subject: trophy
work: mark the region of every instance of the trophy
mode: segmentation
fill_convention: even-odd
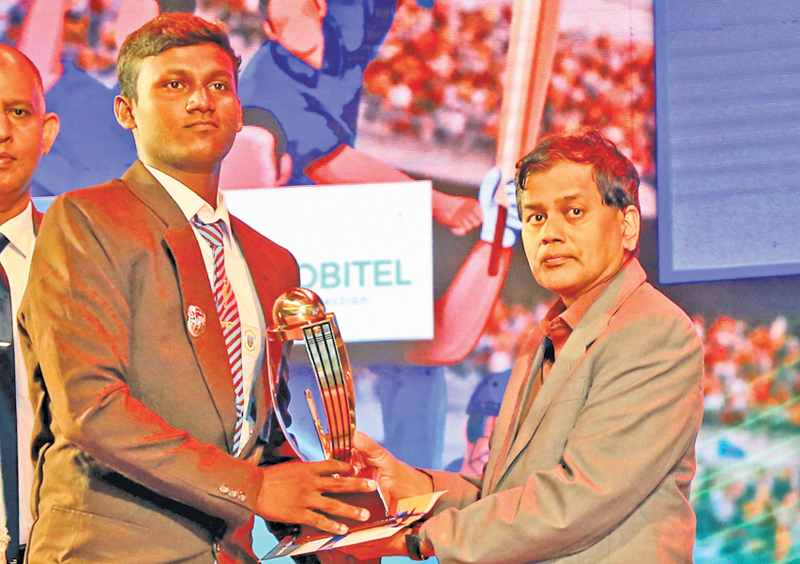
[[[308,448],[302,448],[294,431],[289,429],[276,402],[280,379],[284,379],[288,385],[288,360],[294,340],[304,340],[309,360],[318,385],[327,425],[327,433],[323,428],[310,388],[305,390],[305,395],[324,459],[334,459],[350,463],[352,456],[353,437],[355,430],[355,400],[352,374],[348,356],[333,313],[327,313],[321,300],[313,291],[298,287],[283,293],[275,302],[273,309],[273,317],[276,323],[267,329],[267,362],[270,370],[269,383],[274,409],[283,432],[299,458],[309,462]],[[268,356],[271,342],[283,343],[279,368],[277,374],[272,373],[273,364]]]
[[[303,437],[298,437],[297,413],[293,414],[289,424],[284,419],[284,412],[280,408],[277,395],[282,384],[289,386],[289,370],[288,363],[293,341],[305,340],[306,350],[319,391],[327,424],[325,432],[309,387],[305,392],[314,429],[324,459],[334,459],[350,463],[353,455],[353,438],[355,431],[355,402],[353,380],[349,360],[333,313],[326,313],[321,300],[313,291],[298,287],[287,291],[276,300],[273,309],[275,324],[267,329],[267,359],[272,406],[285,437],[300,460],[309,461],[310,444],[301,445]],[[345,535],[332,535],[318,531],[298,531],[285,537],[261,561],[284,556],[295,556],[388,537],[409,526],[430,512],[441,492],[399,500],[394,515],[389,515],[383,496],[379,490],[366,493],[324,494],[364,508],[370,512],[370,520],[366,523],[337,517],[336,520],[345,522],[351,530]],[[271,343],[282,343],[282,352],[277,371],[273,370],[274,365],[269,356]]]

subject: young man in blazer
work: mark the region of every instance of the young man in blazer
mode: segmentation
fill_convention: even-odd
[[[218,190],[220,164],[242,126],[240,103],[236,92],[238,60],[221,28],[189,14],[165,14],[130,35],[119,53],[118,68],[121,90],[114,107],[119,124],[134,133],[139,159],[120,179],[58,197],[43,222],[19,319],[36,416],[33,450],[36,472],[33,495],[34,517],[27,562],[203,563],[254,562],[249,529],[255,514],[270,521],[306,524],[333,532],[345,531],[335,518],[367,519],[364,511],[326,496],[322,493],[374,490],[374,482],[354,477],[351,466],[335,461],[312,464],[292,461],[277,465],[283,440],[269,406],[264,328],[273,323],[271,312],[276,297],[299,282],[298,267],[292,255],[228,214],[223,194]],[[273,363],[280,351],[270,350]]]
[[[395,498],[433,490],[448,490],[429,520],[406,534],[354,551],[356,555],[407,554],[419,560],[434,555],[444,564],[546,562],[585,564],[636,562],[690,563],[692,555],[696,520],[688,498],[695,467],[695,441],[702,417],[702,345],[689,319],[679,308],[646,282],[645,274],[636,257],[640,225],[637,174],[632,164],[596,131],[584,135],[547,139],[519,162],[516,181],[524,247],[536,281],[560,296],[540,325],[526,338],[511,376],[491,442],[490,457],[483,477],[475,480],[444,472],[417,470],[401,463],[363,434],[355,438],[366,465],[377,467],[382,490]]]
[[[19,335],[14,321],[26,283],[36,236],[42,216],[33,206],[30,197],[31,179],[41,156],[49,151],[59,131],[59,120],[55,114],[46,112],[41,78],[34,64],[24,55],[12,47],[0,45],[0,471],[0,562],[15,564],[23,561],[31,520],[29,502],[33,471],[29,455],[31,434],[34,417],[30,404],[25,366],[22,356]]]

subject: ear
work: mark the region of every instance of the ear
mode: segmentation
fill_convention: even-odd
[[[241,100],[237,98],[237,104],[238,108],[237,115],[237,133],[242,131],[243,127],[243,112],[241,102]]]
[[[54,113],[47,113],[43,115],[42,124],[42,147],[41,154],[44,155],[49,153],[60,129],[60,122],[58,116]]]
[[[127,96],[119,95],[115,97],[114,106],[115,115],[118,122],[124,129],[132,131],[137,128],[135,120],[133,103]]]
[[[272,22],[266,17],[262,22],[262,28],[266,37],[270,40],[278,42],[278,34],[274,28]]]
[[[622,231],[622,240],[623,248],[630,253],[634,252],[637,248],[639,239],[641,218],[639,210],[634,205],[630,205],[621,211]]]
[[[280,159],[280,173],[276,181],[275,186],[282,186],[286,185],[289,180],[291,176],[292,170],[292,158],[288,153],[284,153]]]

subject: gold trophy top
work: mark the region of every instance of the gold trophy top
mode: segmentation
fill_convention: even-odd
[[[273,308],[273,315],[276,325],[269,328],[270,332],[279,335],[283,341],[291,339],[298,340],[303,338],[301,329],[311,324],[317,323],[326,319],[333,314],[326,314],[323,302],[316,293],[306,288],[296,287],[282,294],[275,302]]]

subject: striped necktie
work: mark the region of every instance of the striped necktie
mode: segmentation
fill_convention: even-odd
[[[5,555],[8,562],[18,560],[19,541],[18,460],[15,367],[13,340],[13,319],[9,285],[5,270],[0,264],[0,464],[2,472],[3,495],[0,501],[5,503],[6,523],[0,522],[0,538],[4,524],[8,531],[8,545]],[[0,253],[10,241],[4,235],[0,235]]]
[[[196,215],[191,221],[202,237],[210,246],[213,254],[214,266],[214,279],[212,288],[226,346],[235,394],[235,401],[237,417],[233,445],[233,454],[238,455],[241,442],[244,413],[244,388],[242,363],[241,325],[236,298],[225,271],[225,262],[223,242],[224,224],[221,220],[208,224],[203,223]]]

